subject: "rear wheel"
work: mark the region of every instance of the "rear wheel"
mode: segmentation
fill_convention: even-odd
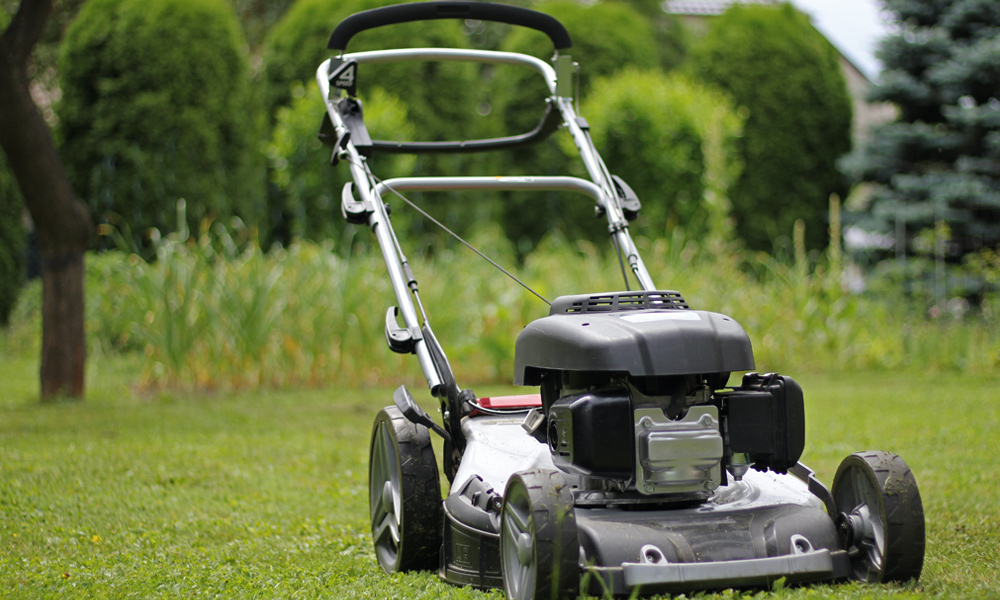
[[[374,423],[370,447],[369,498],[372,535],[377,560],[387,573],[415,570],[437,569],[442,539],[442,504],[438,471],[427,428],[408,421],[394,405],[379,411]]]
[[[895,454],[879,451],[853,453],[841,463],[833,482],[832,492],[838,513],[837,524],[843,546],[850,552],[853,578],[868,582],[902,582],[919,579],[923,563],[925,544],[925,527],[922,503],[917,485],[911,471],[902,458]]]
[[[579,556],[580,548],[573,506],[573,493],[561,475],[553,471],[532,471],[513,475],[507,486],[501,516],[501,535],[500,544],[504,586],[508,600],[550,600],[576,598],[579,592],[580,578]]]

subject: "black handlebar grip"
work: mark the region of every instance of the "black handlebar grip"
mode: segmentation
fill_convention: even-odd
[[[473,0],[467,1],[444,0],[411,3],[388,6],[359,12],[344,19],[334,30],[329,41],[328,48],[343,51],[352,37],[361,31],[387,25],[417,21],[456,18],[500,22],[535,29],[544,33],[552,40],[556,50],[564,50],[572,46],[569,34],[563,25],[552,16],[520,7]]]

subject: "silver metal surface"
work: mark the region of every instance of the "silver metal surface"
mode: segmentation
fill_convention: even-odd
[[[536,469],[556,470],[548,446],[527,435],[521,425],[524,415],[508,416],[479,416],[463,419],[462,431],[466,438],[467,444],[451,488],[451,493],[459,492],[471,476],[479,476],[490,487],[502,494],[510,477],[518,472]]]
[[[714,588],[756,586],[768,585],[780,577],[795,577],[808,576],[820,579],[832,576],[834,567],[832,554],[827,548],[783,556],[753,559],[699,563],[650,563],[644,562],[623,564],[624,582],[629,589],[638,586],[657,591],[669,591],[674,588],[688,590],[708,586]]]
[[[719,428],[718,408],[712,406],[695,406],[690,408],[684,418],[675,421],[668,418],[660,408],[637,408],[634,413],[636,449],[636,487],[642,494],[678,493],[715,490],[721,484],[721,461],[723,454],[723,441]]]

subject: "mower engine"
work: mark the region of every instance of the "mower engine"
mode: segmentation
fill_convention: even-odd
[[[531,428],[534,436],[548,444],[554,462],[561,470],[580,476],[603,503],[620,501],[636,502],[636,497],[668,495],[670,501],[706,499],[730,477],[739,481],[749,468],[785,472],[797,463],[804,446],[803,390],[790,378],[772,374],[748,373],[739,387],[724,389],[731,372],[754,369],[751,342],[742,327],[728,316],[691,309],[677,292],[629,292],[625,293],[561,297],[554,302],[549,316],[530,323],[517,339],[515,384],[541,386],[542,406]]]

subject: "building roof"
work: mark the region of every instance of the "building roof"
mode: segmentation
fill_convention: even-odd
[[[664,4],[664,9],[668,14],[683,15],[714,16],[723,14],[731,5],[738,4],[756,4],[773,5],[778,4],[777,0],[667,0]]]

